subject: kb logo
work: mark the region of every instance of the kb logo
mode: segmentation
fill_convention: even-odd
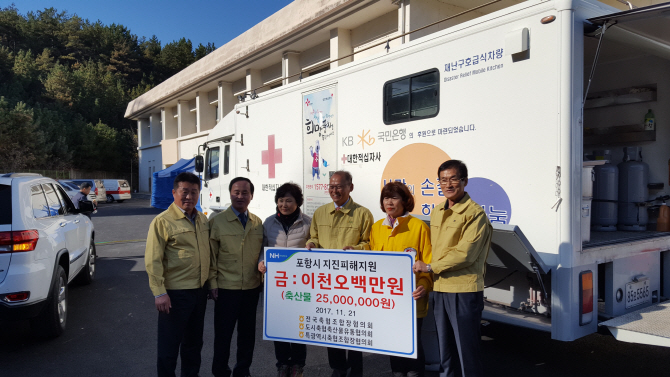
[[[353,136],[349,136],[347,137],[343,137],[342,140],[342,146],[349,146],[349,147],[354,145],[354,141]]]

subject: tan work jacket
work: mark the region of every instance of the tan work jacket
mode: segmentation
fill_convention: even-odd
[[[256,216],[249,212],[246,227],[244,227],[230,206],[226,211],[215,216],[210,222],[210,232],[211,264],[209,276],[209,283],[210,289],[246,290],[256,288],[261,284],[261,274],[258,270],[259,255],[263,248],[264,232],[262,221]]]
[[[150,288],[155,296],[165,294],[167,289],[195,289],[203,287],[208,277],[210,266],[209,228],[208,220],[202,213],[198,212],[196,217],[195,226],[173,202],[168,209],[160,214],[151,222],[147,238],[145,253],[145,264],[149,279]]]
[[[465,193],[464,197],[450,208],[444,209],[446,201],[440,204],[432,211],[430,224],[431,228],[432,260],[431,267],[434,273],[433,291],[457,293],[483,291],[486,261],[490,247],[492,232],[492,227],[483,209]]]
[[[312,219],[310,230],[310,238],[306,243],[314,243],[316,248],[333,249],[341,249],[347,246],[351,246],[357,250],[369,250],[369,242],[370,232],[374,221],[371,212],[366,208],[355,203],[351,197],[343,208],[337,211],[334,203],[329,203],[317,208]]]

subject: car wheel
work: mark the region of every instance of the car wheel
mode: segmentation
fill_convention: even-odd
[[[92,239],[90,244],[87,258],[85,265],[80,272],[77,277],[77,282],[83,285],[88,285],[92,283],[94,279],[95,275],[95,266],[97,256],[95,246]]]
[[[117,200],[117,203],[121,203],[125,200]]]
[[[67,318],[67,303],[68,293],[67,276],[62,266],[58,265],[56,270],[55,279],[51,294],[47,301],[46,305],[38,317],[31,319],[31,326],[37,335],[52,338],[60,336],[65,329]]]
[[[107,195],[106,198],[106,203],[113,203],[114,201],[114,199],[112,195]]]

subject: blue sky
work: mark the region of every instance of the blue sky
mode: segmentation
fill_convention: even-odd
[[[99,20],[104,24],[122,24],[139,37],[145,36],[148,40],[154,33],[163,45],[183,37],[190,39],[195,47],[200,43],[205,44],[211,41],[218,48],[285,6],[293,0],[188,0],[184,1],[170,0],[11,0],[0,0],[0,7],[5,7],[13,2],[20,13],[24,15],[30,11],[35,11],[53,7],[60,11],[65,10],[69,13],[94,22]]]

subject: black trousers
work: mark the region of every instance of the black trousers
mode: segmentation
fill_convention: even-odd
[[[483,292],[454,293],[434,292],[434,312],[438,339],[440,358],[440,377],[474,377],[483,376],[483,370],[481,346],[481,320],[483,308]]]
[[[194,377],[198,376],[201,363],[201,351],[203,344],[203,333],[207,299],[206,289],[191,289],[189,290],[166,290],[172,305],[168,314],[159,311],[158,324],[157,349],[158,353],[157,362],[158,377],[174,377],[179,354],[181,354],[181,377]]]
[[[274,344],[275,353],[277,361],[276,366],[279,367],[283,365],[287,365],[290,366],[295,365],[304,366],[306,358],[306,346],[307,345],[303,344],[275,341]]]
[[[363,364],[362,353],[361,351],[347,350],[336,348],[332,348],[328,347],[327,349],[329,364],[333,371],[332,377],[340,376],[343,377],[347,376],[347,370],[351,369],[349,376],[352,377],[362,377]]]
[[[212,373],[217,377],[228,377],[232,374],[228,364],[230,354],[230,345],[235,327],[237,323],[237,348],[236,363],[232,371],[233,377],[243,377],[249,375],[249,369],[252,362],[255,344],[256,324],[256,315],[260,290],[256,288],[248,290],[234,290],[218,289],[218,297],[215,304],[215,311],[214,326],[215,330],[214,353],[212,368]]]
[[[425,357],[422,344],[421,331],[423,318],[417,318],[417,358],[415,359],[395,356],[390,356],[391,372],[400,372],[404,374],[410,373],[413,376],[423,377],[425,373]]]

